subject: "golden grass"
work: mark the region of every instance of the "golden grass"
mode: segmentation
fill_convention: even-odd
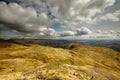
[[[28,79],[36,79],[43,78],[51,80],[89,80],[93,78],[97,80],[97,79],[106,80],[112,79],[119,80],[120,78],[119,76],[120,72],[120,53],[107,48],[93,47],[87,46],[83,46],[76,44],[72,44],[65,46],[67,49],[58,48],[46,47],[38,45],[31,45],[27,46],[9,43],[5,43],[5,46],[2,42],[2,47],[0,43],[0,80],[4,79],[4,76],[6,76],[6,78],[5,80],[9,79],[9,75],[13,76],[13,74],[17,73],[15,74],[17,75],[20,71],[20,74],[21,76],[15,78],[15,80],[20,80],[24,79],[23,73],[30,73],[25,77]],[[14,80],[14,76],[13,78],[13,80]],[[70,46],[72,45],[73,47]]]

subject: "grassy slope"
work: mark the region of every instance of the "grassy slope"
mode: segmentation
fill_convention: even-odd
[[[82,46],[73,44],[69,44],[63,47],[67,48],[65,49],[57,48],[47,47],[36,45],[31,45],[27,46],[16,44],[3,42],[1,43],[0,44],[0,80],[23,80],[26,78],[29,80],[38,80],[42,79],[51,80],[100,80],[98,79],[105,80],[120,80],[119,73],[120,75],[120,53],[117,52],[107,48],[102,48],[86,46]]]

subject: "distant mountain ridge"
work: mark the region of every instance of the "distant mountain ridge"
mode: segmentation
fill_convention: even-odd
[[[63,46],[64,45],[70,43],[76,43],[82,45],[86,45],[100,47],[104,47],[111,48],[112,49],[120,52],[120,41],[118,40],[113,41],[115,40],[111,41],[111,40],[106,41],[108,40],[83,40],[85,41],[81,40],[83,41],[79,40],[81,41],[76,40],[78,41],[74,40],[61,40],[47,39],[23,39],[13,38],[11,39],[6,39],[8,40],[0,39],[0,41],[4,42],[8,42],[17,44],[26,45],[26,46],[32,44],[37,44],[45,46],[49,46],[57,48],[62,48]]]
[[[69,41],[65,40],[59,40],[45,39],[23,39],[14,38],[10,39],[6,39],[8,40],[0,39],[0,41],[13,43],[25,45],[32,44],[37,44],[45,46],[57,47],[61,47],[65,44],[69,43]]]

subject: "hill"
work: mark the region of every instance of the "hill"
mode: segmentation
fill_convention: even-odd
[[[32,44],[26,45],[3,41],[0,41],[0,80],[120,80],[120,75],[119,77],[120,71],[120,53],[108,48],[102,47],[97,47],[85,46],[77,44],[72,43],[64,45],[64,47],[62,48],[56,48],[45,46],[41,46],[36,44]]]
[[[55,47],[61,47],[65,44],[69,43],[69,41],[65,40],[60,40],[46,39],[23,39],[14,38],[6,40],[0,39],[0,42],[6,42],[18,44],[25,45],[32,44],[36,44],[38,45],[49,46],[57,48]]]
[[[98,46],[101,47],[105,47],[110,48],[116,51],[119,51],[120,53],[120,40],[116,40],[112,39],[114,40],[76,40],[72,41],[83,45],[95,46],[98,47]]]

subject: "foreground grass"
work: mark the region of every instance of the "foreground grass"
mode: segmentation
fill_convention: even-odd
[[[107,48],[102,48],[86,46],[82,46],[73,44],[69,44],[63,47],[67,49],[57,48],[47,47],[36,45],[32,45],[26,46],[17,44],[7,43],[0,43],[3,45],[0,45],[0,80],[22,80],[26,79],[31,80],[38,80],[42,79],[49,80],[94,80],[92,79],[97,80],[99,79],[104,80],[119,80],[120,78],[119,76],[120,72],[120,53]]]

